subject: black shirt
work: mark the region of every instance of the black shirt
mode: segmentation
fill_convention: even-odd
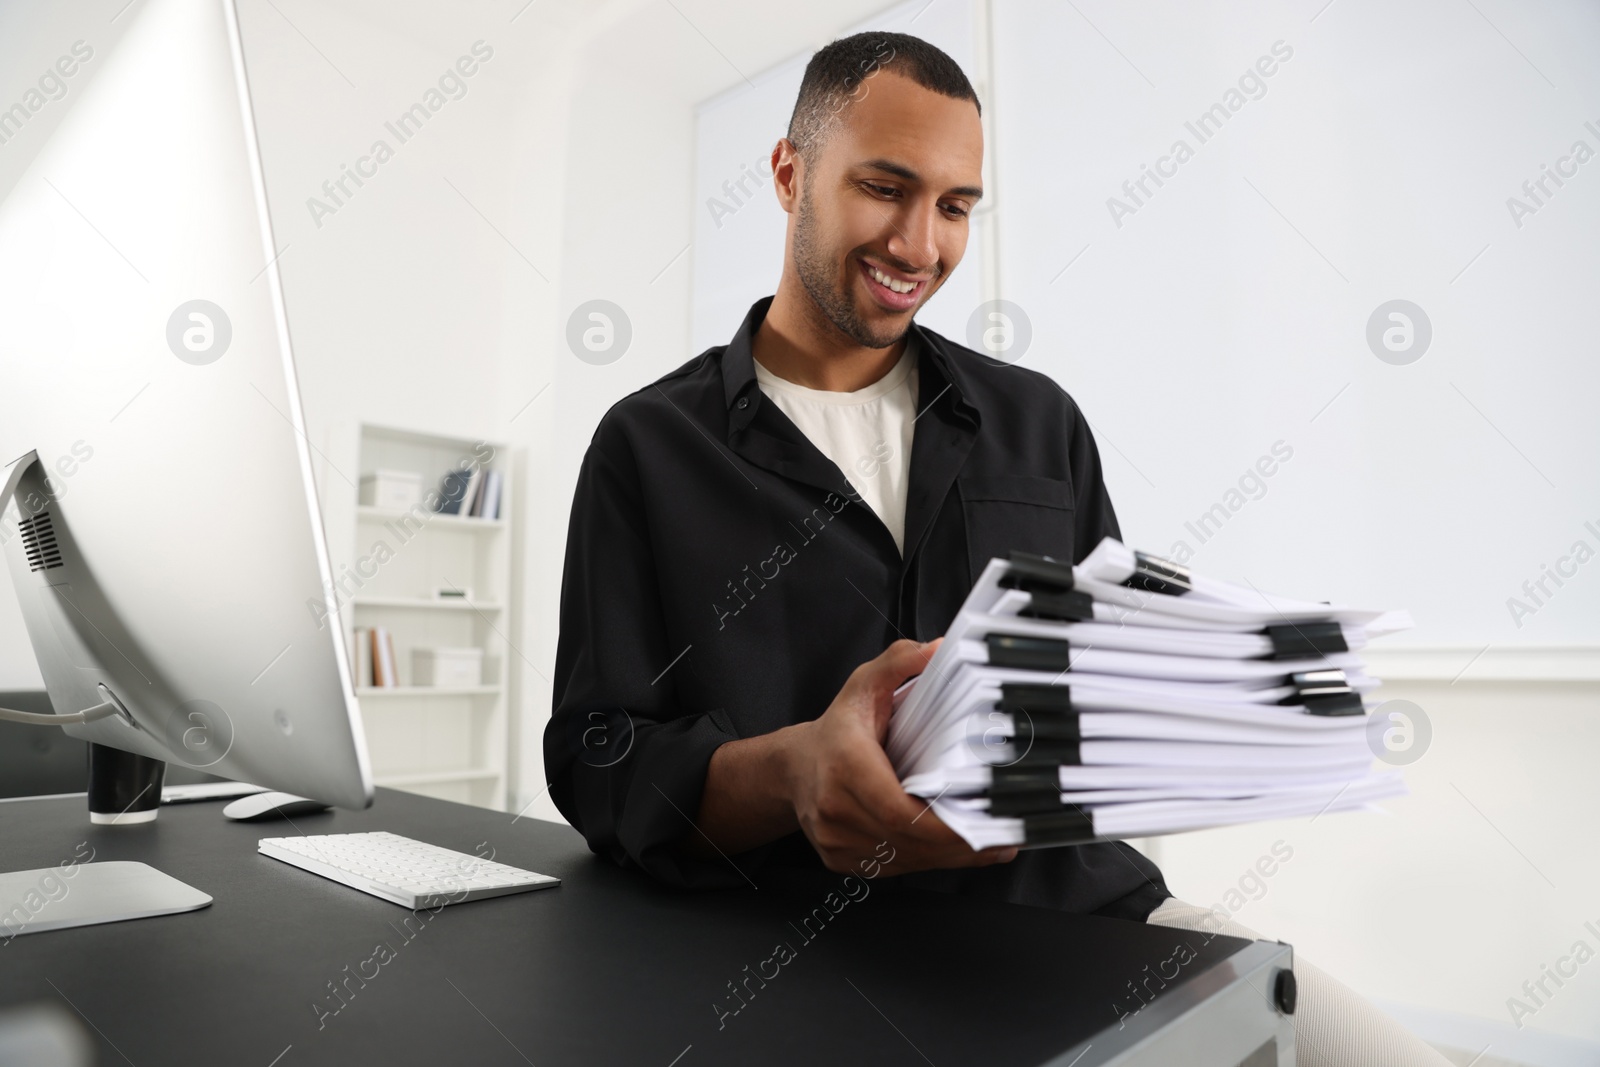
[[[702,860],[678,855],[674,843],[693,828],[712,752],[721,744],[820,716],[853,670],[900,637],[929,641],[945,632],[986,561],[1016,548],[1080,561],[1105,535],[1120,536],[1091,432],[1073,400],[1047,375],[993,361],[913,323],[919,379],[902,555],[891,534],[831,461],[759,390],[753,370],[752,342],[773,298],[756,301],[730,345],[716,347],[614,405],[602,419],[584,459],[573,500],[561,597],[553,714],[543,740],[552,800],[596,852],[677,887],[739,886],[789,864],[822,868],[820,858],[800,831],[729,859]],[[1157,868],[1127,844],[1113,843],[1022,851],[1013,862],[979,869],[916,872],[898,879],[902,884],[1034,905],[1142,920],[1169,895]]]

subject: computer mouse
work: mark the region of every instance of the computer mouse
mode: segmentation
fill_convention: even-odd
[[[238,821],[297,816],[316,813],[328,810],[329,806],[321,802],[282,792],[270,791],[242,797],[227,804],[221,811],[226,819]]]

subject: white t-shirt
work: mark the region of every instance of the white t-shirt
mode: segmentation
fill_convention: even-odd
[[[862,389],[849,392],[810,389],[777,376],[753,360],[758,386],[825,456],[833,461],[890,532],[903,555],[904,523],[918,384],[917,339],[908,332],[902,357],[882,379]]]

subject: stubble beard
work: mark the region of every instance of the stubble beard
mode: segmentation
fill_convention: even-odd
[[[873,349],[887,348],[899,341],[909,329],[909,325],[888,336],[875,335],[856,309],[848,274],[841,278],[836,265],[816,242],[816,222],[808,185],[802,189],[796,223],[794,247],[796,272],[814,307],[823,319],[858,344]]]

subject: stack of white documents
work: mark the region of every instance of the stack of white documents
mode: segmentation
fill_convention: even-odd
[[[907,792],[929,800],[935,813],[975,849],[1001,845],[1032,847],[1139,836],[1360,808],[1406,791],[1397,772],[1373,773],[1365,695],[1378,686],[1357,655],[1370,639],[1410,627],[1410,615],[1289,599],[1200,575],[1107,538],[1079,565],[1024,553],[990,561],[924,672],[897,691],[886,748]]]

